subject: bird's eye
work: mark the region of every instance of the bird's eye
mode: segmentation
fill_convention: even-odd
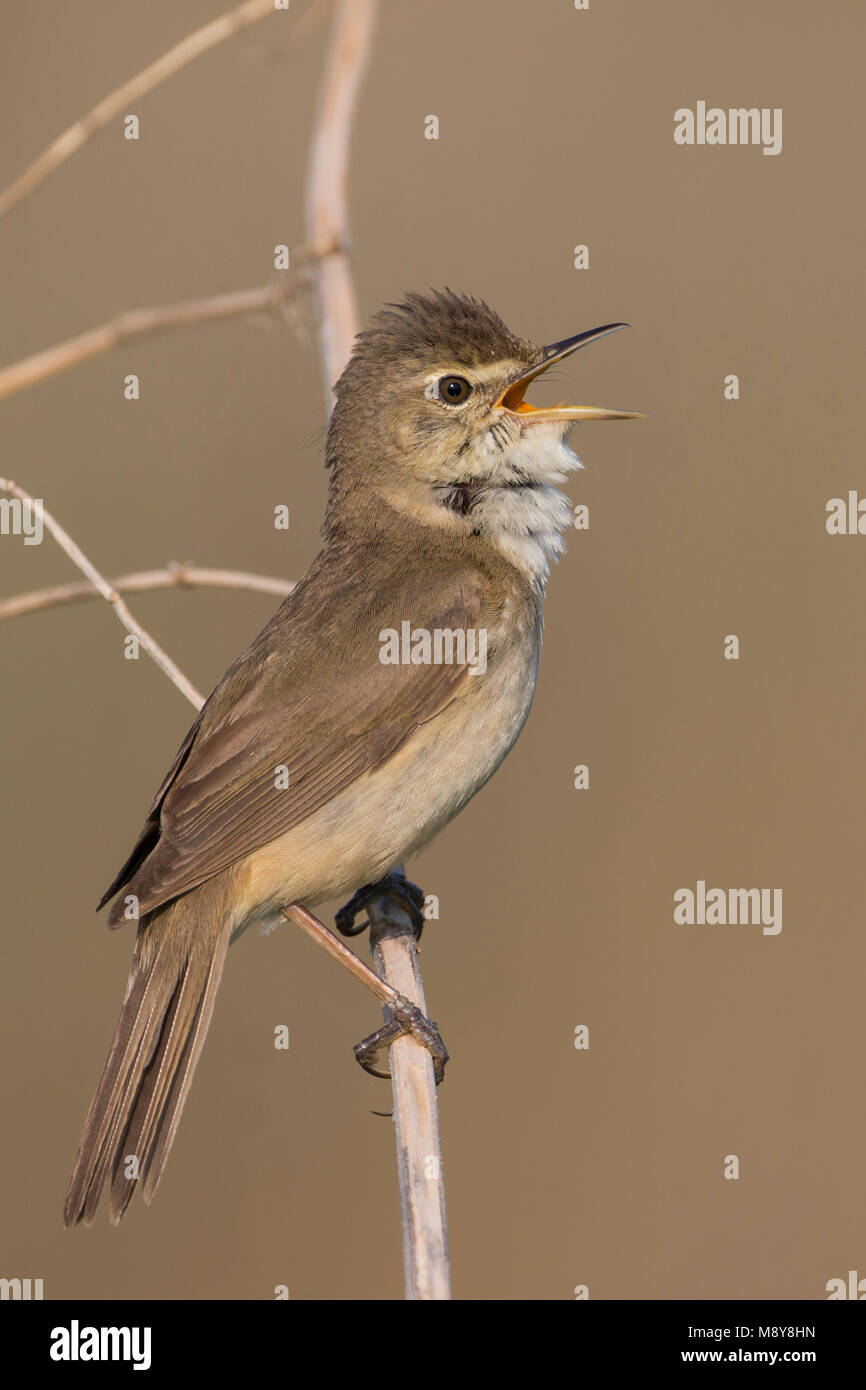
[[[464,378],[459,376],[450,375],[442,378],[438,381],[438,388],[440,399],[451,405],[461,404],[468,398],[472,390],[471,384]]]

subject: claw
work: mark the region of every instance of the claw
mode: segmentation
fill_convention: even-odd
[[[384,1050],[400,1037],[409,1033],[430,1052],[433,1062],[435,1080],[437,1085],[441,1084],[449,1055],[435,1023],[425,1017],[419,1008],[403,996],[399,996],[398,1002],[389,1007],[392,1017],[386,1024],[354,1046],[354,1055],[363,1069],[372,1075],[384,1079],[390,1079],[390,1071],[382,1070],[381,1056]]]

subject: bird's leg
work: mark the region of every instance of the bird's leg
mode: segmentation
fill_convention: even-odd
[[[361,889],[337,915],[337,926],[342,932],[353,935],[370,926],[371,947],[379,976],[389,979],[414,995],[418,1003],[404,995],[387,1007],[385,1024],[355,1046],[354,1053],[360,1065],[372,1075],[386,1078],[391,1074],[382,1068],[382,1053],[401,1036],[410,1034],[431,1054],[436,1085],[442,1082],[448,1054],[437,1027],[423,1013],[423,989],[417,969],[417,943],[424,925],[424,893],[408,880],[401,866],[382,879]],[[359,927],[355,927],[354,918],[363,909],[369,919]]]
[[[335,924],[343,936],[354,936],[360,934],[371,925],[367,919],[355,925],[355,917],[367,908],[371,900],[387,896],[396,900],[409,916],[416,940],[420,940],[424,924],[423,910],[425,899],[423,891],[408,880],[401,869],[396,869],[375,883],[365,885],[355,893],[349,901],[335,914]]]
[[[382,1051],[400,1036],[411,1034],[432,1056],[436,1083],[441,1082],[448,1053],[436,1027],[420,1009],[363,962],[316,917],[300,904],[293,904],[284,909],[284,915],[292,920],[375,994],[388,1010],[390,1017],[382,1027],[356,1045],[353,1050],[360,1065],[372,1075],[388,1078],[390,1074],[380,1069],[379,1062]],[[397,908],[404,907],[415,941],[420,933],[420,925],[415,924],[425,897],[415,885],[408,883],[401,871],[396,871],[377,884],[361,889],[338,915],[337,920],[351,909],[359,897],[364,896],[364,907],[370,909],[377,930],[393,925],[383,915],[382,902],[386,895],[398,899]],[[347,920],[352,929],[354,916],[361,908],[356,905]],[[397,926],[393,929],[403,936],[407,933]],[[350,934],[356,934],[364,928],[354,928]]]
[[[409,1033],[431,1053],[436,1084],[440,1084],[444,1077],[444,1071],[449,1055],[439,1033],[437,1024],[426,1018],[419,1008],[403,996],[399,994],[394,1003],[387,1005],[391,1017],[384,1025],[355,1045],[353,1051],[356,1059],[365,1071],[374,1076],[390,1080],[391,1072],[382,1069],[382,1052],[400,1037]]]

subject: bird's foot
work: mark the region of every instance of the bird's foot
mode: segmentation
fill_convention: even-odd
[[[425,1017],[419,1008],[400,994],[394,1004],[387,1006],[392,1018],[383,1026],[354,1046],[354,1055],[363,1069],[374,1076],[390,1080],[390,1072],[382,1069],[382,1054],[397,1038],[409,1034],[430,1052],[433,1062],[435,1081],[438,1086],[442,1081],[449,1055],[435,1023]]]
[[[421,889],[406,879],[405,874],[399,871],[393,871],[375,883],[366,885],[357,891],[348,902],[336,913],[335,922],[340,933],[346,936],[360,935],[370,924],[366,919],[356,924],[355,919],[367,906],[372,899],[387,895],[396,900],[409,916],[416,939],[420,939],[424,923],[423,911],[425,896]]]
[[[383,1026],[357,1044],[353,1050],[357,1061],[370,1074],[388,1080],[391,1074],[385,1067],[383,1055],[389,1046],[400,1037],[409,1034],[431,1053],[436,1084],[441,1083],[449,1056],[435,1023],[431,1022],[416,1005],[402,995],[387,1005],[390,1018]],[[355,918],[366,910],[371,901],[388,896],[403,909],[409,918],[416,941],[420,938],[425,921],[423,911],[425,896],[421,889],[409,881],[401,870],[396,869],[376,882],[363,886],[335,916],[336,927],[344,936],[355,936],[366,930],[370,923],[366,918],[356,925]]]

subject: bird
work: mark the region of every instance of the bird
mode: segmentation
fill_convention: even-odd
[[[186,736],[151,805],[140,836],[98,906],[111,902],[109,927],[138,921],[133,959],[117,1028],[85,1124],[66,1194],[63,1224],[91,1223],[107,1184],[110,1220],[118,1223],[139,1186],[148,1205],[161,1179],[213,1013],[229,945],[253,924],[272,929],[292,903],[308,908],[380,882],[450,822],[501,765],[524,725],[533,698],[542,640],[543,601],[552,562],[559,558],[573,513],[560,485],[582,465],[565,438],[573,422],[640,418],[640,412],[585,406],[534,407],[524,397],[530,384],[556,362],[627,325],[613,322],[543,347],[516,335],[484,301],[446,289],[406,297],[381,309],[357,339],[337,385],[324,449],[329,486],[320,553],[268,623],[219,680]]]

